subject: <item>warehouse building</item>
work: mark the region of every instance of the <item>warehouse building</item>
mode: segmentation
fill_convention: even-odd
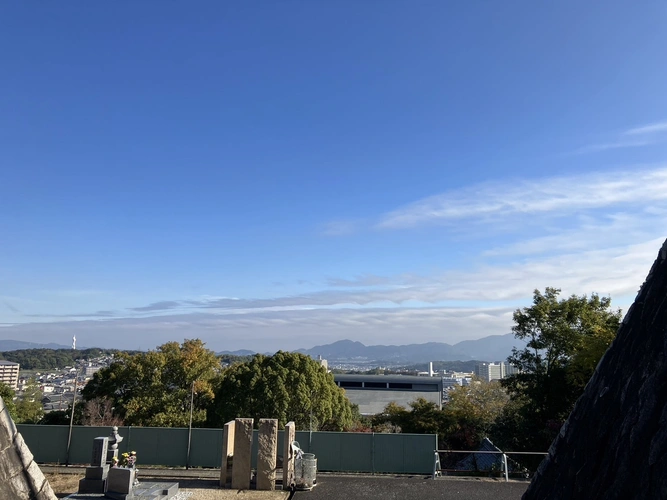
[[[362,415],[372,415],[381,413],[391,401],[401,406],[406,407],[412,402],[419,398],[423,398],[436,404],[441,408],[442,404],[443,382],[441,377],[404,376],[400,375],[376,375],[334,374],[334,379],[337,385],[344,389],[350,402],[359,406],[359,410]]]

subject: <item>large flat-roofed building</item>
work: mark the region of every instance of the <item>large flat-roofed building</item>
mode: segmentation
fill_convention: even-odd
[[[398,375],[372,375],[334,374],[334,379],[337,385],[344,389],[350,402],[359,406],[359,410],[362,415],[372,415],[381,413],[388,404],[394,402],[399,405],[406,407],[412,402],[419,398],[423,398],[442,407],[442,401],[443,385],[441,377],[406,376]]]
[[[4,360],[0,360],[0,383],[3,383],[15,390],[18,388],[19,369],[20,367],[19,363],[16,363]]]

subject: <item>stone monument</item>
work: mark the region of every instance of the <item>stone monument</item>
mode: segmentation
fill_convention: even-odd
[[[235,423],[234,450],[234,455],[232,471],[232,488],[238,490],[249,489],[250,485],[252,472],[251,467],[251,457],[253,430],[253,424],[254,420],[251,418],[236,418]]]
[[[600,361],[583,394],[552,444],[548,455],[540,466],[522,499],[527,500],[663,499],[667,498],[667,244],[666,240],[637,297],[627,313],[612,344]]]
[[[110,435],[108,439],[108,449],[106,461],[110,464],[113,462],[113,457],[118,458],[118,448],[119,444],[123,441],[123,437],[118,433],[118,427],[114,426]]]
[[[259,424],[258,449],[256,489],[261,490],[275,490],[275,476],[277,456],[278,419],[260,419]]]

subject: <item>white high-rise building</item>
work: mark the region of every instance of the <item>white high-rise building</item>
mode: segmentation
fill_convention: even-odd
[[[509,363],[499,362],[493,363],[481,363],[475,366],[474,374],[479,378],[486,381],[499,380],[518,373],[518,369]]]
[[[19,370],[20,366],[19,363],[16,363],[4,360],[0,360],[0,382],[5,384],[12,388],[12,389],[17,390],[18,386]]]
[[[474,374],[479,378],[486,381],[499,380],[504,378],[504,368],[503,363],[481,363],[477,365],[476,364]]]

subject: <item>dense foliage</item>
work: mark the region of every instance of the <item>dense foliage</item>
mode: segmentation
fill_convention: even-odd
[[[22,396],[15,400],[15,391],[9,386],[0,382],[0,394],[9,413],[15,423],[27,423],[32,424],[39,423],[44,415],[41,402],[42,393],[36,381],[32,378],[26,385]]]
[[[546,288],[545,293],[535,290],[532,306],[514,312],[514,336],[527,342],[526,347],[520,350],[515,349],[508,362],[521,369],[519,373],[502,381],[513,401],[506,408],[494,429],[497,443],[508,449],[538,451],[546,450],[569,414],[602,356],[613,340],[620,325],[621,311],[611,309],[611,299],[594,294],[590,296],[573,296],[559,300],[560,289]]]
[[[206,348],[201,340],[186,340],[180,345],[176,342],[170,342],[160,346],[154,351],[132,355],[120,352],[111,365],[98,371],[83,389],[82,394],[87,403],[97,400],[95,411],[104,419],[114,416],[123,420],[126,425],[171,427],[189,425],[191,407],[193,426],[203,426],[207,418],[207,408],[213,400],[213,381],[220,370],[220,362],[214,353]],[[112,407],[113,415],[106,415]],[[105,399],[111,402],[110,408]]]
[[[14,401],[15,391],[8,385],[0,382],[0,396],[12,419],[16,421],[16,409]]]
[[[497,381],[489,382],[474,380],[471,385],[454,387],[449,393],[449,400],[440,410],[437,404],[420,398],[411,403],[409,410],[394,403],[388,404],[382,413],[372,418],[372,427],[375,432],[388,432],[427,433],[437,434],[439,438],[439,447],[451,449],[474,449],[483,438],[487,436],[495,421],[501,414],[510,397]]]
[[[274,356],[255,355],[249,362],[232,365],[221,373],[215,391],[214,410],[209,415],[209,426],[220,427],[227,421],[240,417],[254,418],[256,423],[261,418],[277,418],[281,427],[289,421],[294,421],[299,429],[327,430],[343,430],[353,424],[353,409],[343,391],[335,383],[333,377],[318,363],[306,355],[279,351]]]
[[[37,382],[35,379],[30,379],[24,388],[22,396],[16,401],[16,423],[38,424],[44,415],[41,400],[43,395]]]
[[[119,351],[113,350],[95,348],[79,350],[65,349],[45,349],[27,349],[4,352],[0,353],[0,359],[18,363],[21,365],[21,370],[53,370],[62,369],[66,366],[74,366],[77,360],[87,360],[107,355],[111,355]]]

